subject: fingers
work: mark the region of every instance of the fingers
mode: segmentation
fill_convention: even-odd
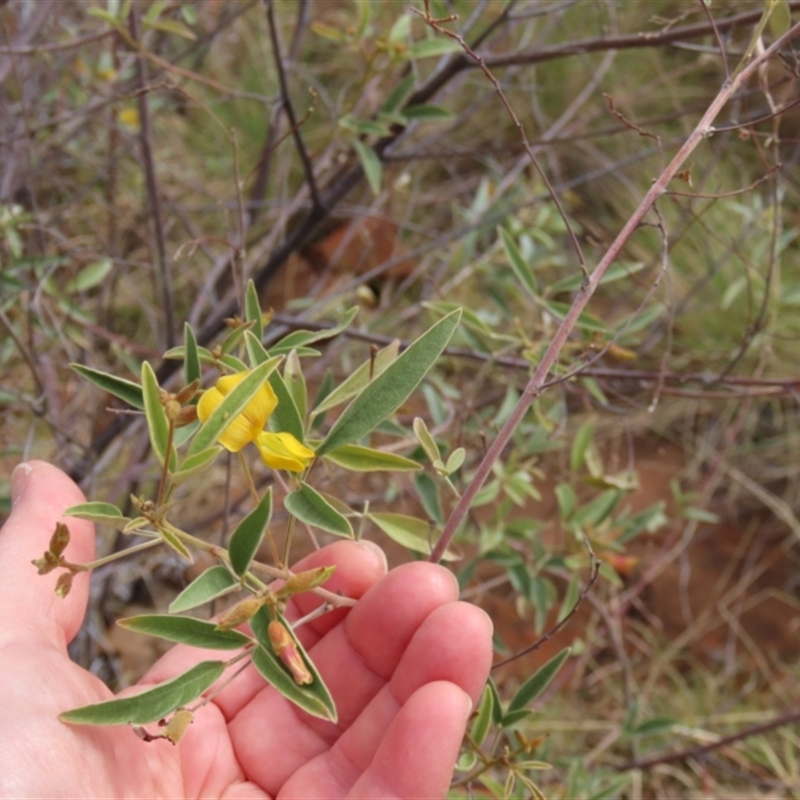
[[[43,635],[59,647],[65,646],[75,635],[84,617],[88,595],[88,574],[77,574],[68,597],[62,599],[55,594],[56,580],[63,571],[59,569],[40,577],[31,561],[41,557],[47,549],[57,521],[66,522],[72,536],[63,556],[74,564],[93,560],[95,547],[94,528],[91,523],[73,518],[62,519],[62,513],[68,507],[85,501],[83,494],[74,482],[56,467],[44,462],[33,461],[17,467],[12,477],[12,495],[13,507],[10,517],[0,532],[0,606],[5,614],[1,636],[3,641],[20,641]]]
[[[346,798],[397,798],[403,800],[414,798],[444,798],[449,787],[467,721],[472,709],[472,701],[460,687],[448,682],[426,683],[410,697],[388,727],[369,765],[347,794]]]
[[[323,796],[344,797],[343,790],[329,795],[333,787],[314,784],[324,776],[338,776],[348,788],[373,761],[383,733],[393,724],[400,708],[417,690],[432,682],[448,682],[469,698],[477,699],[491,663],[491,622],[478,608],[456,601],[458,589],[453,576],[441,567],[418,562],[395,569],[368,592],[344,620],[310,651],[335,700],[339,716],[339,727],[308,717],[267,687],[230,722],[238,759],[249,778],[275,794],[286,780],[295,792],[311,791]],[[463,718],[457,724],[456,748],[463,732]],[[280,758],[265,760],[265,753],[279,752]],[[271,731],[263,727],[264,718],[274,723]],[[453,762],[447,764],[448,775]]]

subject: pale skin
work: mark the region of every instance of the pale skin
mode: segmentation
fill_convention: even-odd
[[[13,511],[0,534],[0,797],[160,798],[443,798],[447,791],[468,717],[482,690],[491,664],[491,622],[481,610],[460,601],[454,576],[442,567],[416,561],[387,573],[384,555],[368,544],[342,540],[307,557],[298,568],[336,564],[338,569],[325,587],[359,599],[357,606],[322,616],[298,631],[335,699],[340,719],[337,725],[312,718],[286,702],[250,668],[200,709],[182,741],[176,746],[164,740],[144,743],[127,727],[98,728],[63,724],[56,715],[71,708],[110,699],[112,693],[95,677],[68,659],[66,646],[79,629],[86,609],[89,578],[79,574],[66,600],[53,592],[58,572],[39,577],[30,561],[41,556],[64,509],[85,500],[77,486],[57,468],[43,462],[32,462],[16,469],[12,482]],[[163,681],[219,653],[178,646],[153,666],[141,682],[142,687]],[[70,518],[71,540],[64,557],[83,564],[94,557],[93,525]],[[295,596],[288,618],[303,616],[320,603],[318,597],[307,594]]]

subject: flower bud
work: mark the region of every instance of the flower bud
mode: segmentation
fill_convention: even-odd
[[[174,422],[177,419],[181,412],[181,405],[175,398],[170,398],[164,404],[164,408],[167,419]]]
[[[55,529],[50,541],[49,548],[50,553],[56,557],[60,556],[64,551],[70,540],[70,531],[66,524],[57,521]]]
[[[274,620],[268,625],[268,636],[274,652],[290,672],[296,684],[301,685],[307,685],[313,683],[313,678],[304,661],[295,641],[282,622]]]
[[[189,405],[181,408],[179,413],[175,419],[175,426],[179,428],[190,424],[197,419],[197,407],[194,405]]]
[[[260,609],[263,604],[263,600],[259,598],[251,596],[239,602],[223,613],[217,623],[217,630],[224,630],[231,629],[246,622]]]
[[[74,575],[72,572],[64,572],[58,578],[55,591],[57,595],[63,599],[69,594],[72,586]]]
[[[283,597],[292,595],[296,593],[303,592],[316,588],[326,582],[336,569],[335,565],[323,566],[309,570],[304,571],[290,576],[278,592],[279,596]]]
[[[49,551],[44,554],[42,558],[32,560],[32,564],[37,567],[37,572],[39,575],[43,575],[47,574],[59,566],[60,559]]]

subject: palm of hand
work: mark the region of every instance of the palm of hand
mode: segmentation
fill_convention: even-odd
[[[251,667],[196,713],[195,721],[178,747],[162,740],[144,744],[126,728],[69,727],[57,720],[58,712],[110,698],[108,688],[68,659],[65,647],[77,631],[85,611],[88,581],[78,579],[65,601],[53,593],[54,575],[37,578],[29,562],[43,552],[63,508],[84,501],[77,487],[55,468],[36,462],[23,487],[14,482],[15,510],[0,534],[0,688],[3,713],[0,722],[0,795],[33,797],[361,797],[442,797],[447,788],[471,704],[475,702],[487,675],[491,656],[491,624],[482,611],[458,601],[455,581],[445,569],[422,563],[409,564],[385,575],[384,558],[371,546],[343,541],[317,552],[302,563],[302,568],[335,563],[338,568],[326,587],[362,599],[355,608],[326,614],[298,631],[338,704],[338,725],[309,717],[272,690]],[[158,683],[215,654],[177,646],[152,668],[142,683]],[[94,539],[90,524],[69,519],[72,536],[70,560],[85,562],[92,558]],[[297,595],[287,616],[301,617],[320,602],[312,595]]]

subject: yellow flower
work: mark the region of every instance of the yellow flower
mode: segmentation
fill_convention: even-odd
[[[302,444],[291,433],[272,433],[264,431],[255,438],[254,442],[259,451],[263,462],[268,466],[275,469],[282,469],[293,472],[301,472],[307,467],[314,456],[314,452]]]
[[[315,454],[289,433],[271,433],[263,429],[277,405],[277,398],[269,383],[265,382],[247,404],[244,410],[231,421],[218,438],[219,443],[231,452],[238,452],[252,441],[257,447],[265,464],[271,468],[297,472],[301,472],[307,467]],[[250,373],[242,372],[220,378],[214,386],[203,393],[197,405],[197,415],[202,422],[206,421],[229,393]]]
[[[277,405],[277,397],[269,384],[265,382],[249,402],[242,413],[235,417],[218,438],[221,445],[231,452],[238,452],[247,444],[255,439],[263,429],[269,417]],[[246,378],[248,373],[243,372],[219,378],[215,386],[205,391],[198,402],[197,410],[198,416],[202,422],[206,421],[229,393]]]

